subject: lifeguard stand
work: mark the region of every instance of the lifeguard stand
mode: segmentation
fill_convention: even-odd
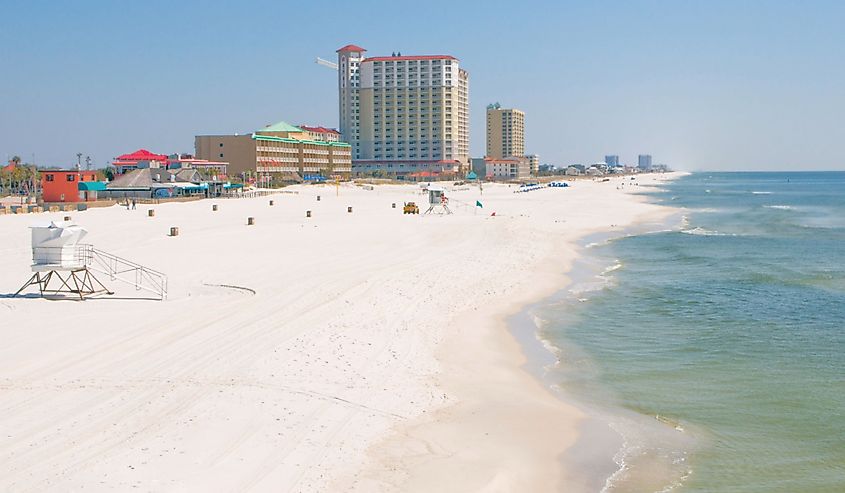
[[[441,214],[452,214],[452,213],[448,206],[448,199],[445,194],[445,190],[441,187],[433,186],[429,186],[427,189],[429,197],[429,207],[424,214],[428,214],[434,212]]]
[[[81,300],[88,296],[102,293],[113,294],[91,272],[88,268],[94,256],[92,245],[78,243],[87,233],[85,229],[69,222],[53,222],[45,226],[32,226],[32,250],[33,262],[30,268],[34,273],[27,283],[16,292],[14,297],[30,286],[37,285],[42,297],[48,294],[70,293],[76,295]],[[49,285],[55,278],[59,286],[53,290]]]

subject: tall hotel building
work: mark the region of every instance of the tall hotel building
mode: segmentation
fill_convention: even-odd
[[[469,130],[468,73],[460,67],[459,60],[449,55],[364,57],[365,50],[355,45],[348,45],[338,50],[340,131],[344,140],[353,146],[353,172],[384,171],[393,174],[402,175],[420,172],[460,172],[469,167]]]
[[[513,157],[521,157],[525,155],[525,143],[524,136],[525,114],[519,109],[504,109],[497,103],[487,106],[486,118],[487,130],[487,139],[486,156],[495,159],[503,159]]]

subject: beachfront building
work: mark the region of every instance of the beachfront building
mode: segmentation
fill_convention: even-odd
[[[360,104],[359,100],[360,84],[360,65],[364,58],[365,49],[355,45],[349,44],[337,50],[338,57],[339,127],[341,135],[341,140],[350,143],[353,161],[360,158]]]
[[[101,198],[119,199],[140,198],[167,198],[189,196],[217,196],[221,193],[211,193],[223,188],[223,183],[219,181],[207,181],[201,175],[199,170],[190,168],[174,169],[169,169],[165,166],[153,166],[136,169],[117,176],[105,185],[105,190],[100,193]]]
[[[111,162],[115,169],[115,174],[119,175],[137,169],[146,167],[163,165],[168,161],[168,156],[163,154],[156,154],[144,149],[139,149],[137,151],[119,156]]]
[[[225,180],[227,176],[229,162],[210,160],[196,158],[188,154],[175,154],[168,157],[166,164],[167,170],[192,169],[197,170],[201,176],[209,178],[213,180]]]
[[[608,167],[614,168],[619,166],[619,156],[617,155],[606,155],[604,161]]]
[[[97,200],[99,192],[105,189],[105,184],[98,180],[97,173],[92,171],[85,171],[61,169],[40,169],[42,198],[45,203],[55,203],[66,202],[70,203],[81,202],[87,202]]]
[[[585,173],[586,169],[583,165],[578,164],[574,164],[567,167],[565,171],[565,176],[580,176]]]
[[[526,155],[525,157],[528,161],[529,165],[529,172],[531,176],[537,176],[539,172],[540,163],[539,162],[539,155],[535,154],[530,155]]]
[[[498,102],[487,106],[486,118],[487,132],[486,156],[491,158],[498,159],[523,156],[525,152],[524,130],[525,120],[524,112],[518,109],[510,109],[502,108]]]
[[[652,169],[652,155],[638,155],[638,168],[643,171]]]
[[[169,155],[153,153],[145,149],[140,149],[135,152],[119,156],[113,160],[112,165],[114,166],[116,175],[121,175],[137,169],[158,168],[174,169],[187,168],[194,168],[209,176],[218,176],[224,179],[227,172],[228,163],[224,161],[199,159],[187,154],[173,154]]]
[[[530,165],[528,159],[524,157],[494,158],[484,157],[485,167],[485,175],[487,179],[500,180],[522,180],[530,178]]]
[[[198,158],[210,160],[224,160],[229,163],[228,172],[230,176],[244,176],[259,177],[262,182],[269,185],[280,184],[333,177],[348,178],[351,172],[351,145],[342,141],[312,140],[307,131],[284,122],[280,122],[255,131],[251,134],[217,135],[203,135],[195,137],[195,150]]]
[[[298,127],[306,133],[309,140],[327,142],[340,142],[341,140],[339,131],[321,126],[311,126],[299,125]]]
[[[353,171],[357,173],[382,172],[399,176],[405,176],[422,172],[453,176],[469,168],[469,137],[468,72],[461,68],[458,58],[448,55],[403,56],[399,54],[381,57],[365,57],[365,49],[349,44],[338,51],[340,116],[340,131],[343,139],[349,142],[353,150]]]

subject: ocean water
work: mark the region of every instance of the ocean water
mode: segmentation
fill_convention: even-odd
[[[680,179],[651,194],[654,200],[683,209],[666,227],[589,245],[574,286],[563,296],[535,310],[541,322],[540,336],[557,349],[558,363],[546,374],[565,392],[605,413],[604,418],[625,440],[615,459],[619,470],[606,482],[605,492],[675,491],[682,492],[845,492],[845,173],[697,173]]]

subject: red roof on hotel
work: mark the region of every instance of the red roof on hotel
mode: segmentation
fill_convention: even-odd
[[[168,155],[161,155],[152,153],[145,149],[140,149],[130,154],[125,154],[117,157],[115,161],[150,161],[154,160],[159,161],[164,161],[168,159]]]
[[[349,44],[335,51],[338,52],[354,51],[358,51],[362,52],[367,50],[358,46],[357,45]]]
[[[341,134],[337,130],[323,127],[319,126],[320,127],[312,127],[303,125],[299,125],[299,128],[306,131],[321,133],[328,133],[340,135]]]
[[[361,61],[362,63],[366,62],[389,61],[401,61],[424,60],[438,60],[442,59],[453,60],[459,60],[453,56],[447,55],[425,55],[423,56],[395,56],[373,57],[367,58]]]

